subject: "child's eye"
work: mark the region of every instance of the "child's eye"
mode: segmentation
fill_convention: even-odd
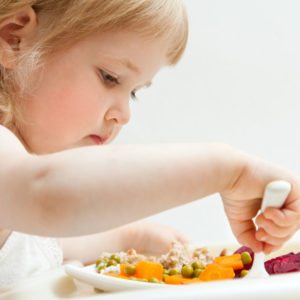
[[[119,84],[119,82],[117,78],[113,76],[102,70],[100,70],[100,73],[104,82],[104,83],[111,84]]]
[[[111,75],[103,70],[99,69],[99,71],[101,75],[102,79],[104,83],[109,85],[120,84],[120,83],[117,78]],[[136,94],[136,90],[133,90],[130,95],[131,99],[134,100],[138,100]]]

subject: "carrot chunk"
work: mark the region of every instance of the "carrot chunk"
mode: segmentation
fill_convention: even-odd
[[[161,264],[157,263],[150,262],[144,261],[139,261],[136,265],[136,272],[135,277],[147,279],[148,280],[152,277],[154,277],[158,279],[158,280],[162,280],[163,276],[163,267]]]
[[[225,267],[231,267],[235,270],[243,269],[244,265],[241,256],[241,254],[232,254],[234,255],[224,256],[220,256],[215,258],[215,264]]]
[[[181,275],[177,274],[179,275],[165,275],[165,280],[164,280],[166,284],[173,284],[177,285],[188,284],[199,283],[202,281],[198,278],[185,278]]]
[[[234,271],[232,267],[225,267],[215,264],[210,264],[208,265],[207,265],[203,272],[200,274],[199,279],[205,281],[221,280],[226,279],[231,279],[235,277],[235,275]]]

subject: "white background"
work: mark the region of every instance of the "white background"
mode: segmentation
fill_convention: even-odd
[[[188,45],[183,58],[176,67],[164,69],[156,78],[152,87],[137,94],[139,101],[132,104],[132,121],[123,130],[116,143],[196,142],[209,141],[224,142],[287,167],[300,175],[300,139],[299,135],[300,127],[300,1],[278,0],[186,0],[190,24],[190,33]],[[194,240],[202,244],[219,243],[235,241],[227,222],[219,195],[214,195],[190,204],[153,216],[150,220],[171,225],[181,230]],[[300,233],[294,237],[300,240]]]

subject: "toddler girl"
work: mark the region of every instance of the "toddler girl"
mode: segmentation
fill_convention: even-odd
[[[28,276],[61,264],[63,259],[79,259],[85,263],[95,262],[101,251],[118,251],[133,247],[140,251],[165,252],[173,239],[185,243],[189,240],[174,229],[141,222],[132,222],[166,209],[192,201],[216,192],[221,194],[231,227],[239,242],[258,251],[270,252],[280,247],[298,229],[300,186],[300,180],[288,171],[224,145],[214,144],[109,145],[130,118],[129,98],[135,98],[139,89],[150,86],[155,75],[162,67],[177,64],[186,46],[188,27],[185,9],[182,1],[176,0],[1,0],[0,5],[0,144],[0,188],[1,192],[0,207],[0,287],[7,287]],[[273,179],[288,179],[293,188],[283,209],[268,209],[256,221],[262,226],[257,232],[252,220],[259,208],[265,185]]]

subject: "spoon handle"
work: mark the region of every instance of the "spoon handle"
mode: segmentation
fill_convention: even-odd
[[[265,212],[263,211],[268,207],[274,207],[278,208],[282,207],[291,189],[291,185],[289,182],[281,180],[276,180],[278,181],[273,181],[268,184],[267,185],[264,192],[264,195],[261,207],[261,212]]]

